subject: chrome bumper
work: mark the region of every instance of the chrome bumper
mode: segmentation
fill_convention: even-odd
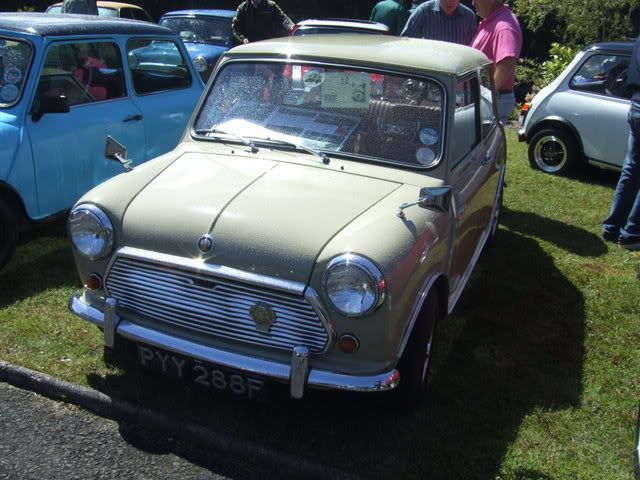
[[[80,293],[76,293],[70,299],[69,308],[72,313],[103,328],[105,346],[113,348],[116,334],[135,342],[146,344],[249,374],[260,376],[290,385],[290,393],[293,398],[303,398],[305,387],[346,390],[361,392],[376,392],[390,390],[399,384],[399,372],[395,369],[379,374],[367,376],[347,375],[318,369],[308,368],[308,350],[304,347],[293,348],[291,364],[262,359],[227,351],[168,335],[152,329],[138,325],[118,316],[115,299],[107,298],[104,312],[84,302]]]

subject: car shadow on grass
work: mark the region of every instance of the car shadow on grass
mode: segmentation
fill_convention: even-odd
[[[538,472],[529,465],[516,465],[517,471],[510,471],[502,463],[516,439],[524,418],[536,409],[552,410],[578,406],[580,400],[584,346],[584,301],[580,292],[555,266],[553,260],[534,239],[515,230],[500,228],[494,247],[485,253],[453,314],[439,329],[436,356],[427,399],[416,412],[390,409],[383,394],[352,394],[341,392],[310,391],[302,402],[289,399],[285,388],[276,385],[265,399],[249,401],[193,389],[142,370],[137,366],[132,351],[107,355],[106,361],[117,364],[120,373],[106,377],[88,376],[91,385],[109,395],[134,401],[142,406],[155,408],[231,436],[300,456],[308,461],[327,465],[367,478],[429,478],[490,479],[504,473],[509,478],[526,471],[524,478],[545,478],[545,472]],[[506,225],[517,225],[518,213],[506,211]],[[206,459],[188,458],[206,466]]]
[[[608,252],[605,242],[597,235],[582,228],[539,215],[535,213],[512,210],[505,207],[501,218],[501,223],[512,231],[547,241],[573,254],[585,257],[600,257]]]
[[[59,220],[44,225],[33,231],[23,240],[10,261],[0,272],[0,309],[15,302],[51,288],[63,286],[74,286],[79,283],[71,252],[71,248],[67,239],[64,220]]]

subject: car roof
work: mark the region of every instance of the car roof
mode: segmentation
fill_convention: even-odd
[[[32,13],[0,13],[0,30],[5,30],[38,35],[42,37],[49,37],[67,35],[133,34],[166,35],[175,36],[175,32],[165,27],[148,22],[120,18],[91,15]]]
[[[167,12],[163,14],[161,18],[164,18],[174,16],[214,16],[218,17],[233,18],[237,12],[235,10],[213,9],[191,9],[189,10],[179,10]]]
[[[420,71],[459,75],[490,62],[482,52],[473,48],[448,42],[371,34],[337,34],[315,35],[285,37],[241,45],[225,53],[225,58],[277,58],[326,62],[339,64],[341,63],[412,72]]]
[[[143,8],[137,5],[127,3],[108,1],[103,1],[99,0],[96,2],[98,7],[112,8],[116,9],[127,8],[131,8],[135,9],[144,10]],[[64,2],[57,2],[50,6],[62,6]]]
[[[634,43],[633,41],[618,41],[616,42],[602,42],[589,45],[584,48],[583,51],[611,50],[627,52],[631,53]]]
[[[331,27],[354,28],[361,28],[365,30],[374,30],[382,32],[380,33],[385,33],[391,31],[387,25],[381,23],[355,19],[308,19],[297,23],[297,27]]]

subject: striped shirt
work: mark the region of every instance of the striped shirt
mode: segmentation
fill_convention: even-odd
[[[444,41],[466,45],[470,45],[476,31],[477,25],[476,15],[471,9],[462,4],[459,4],[453,14],[449,16],[440,10],[440,0],[428,0],[415,9],[411,15],[401,35],[408,37],[421,38]]]

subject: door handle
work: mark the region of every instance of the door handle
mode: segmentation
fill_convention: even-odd
[[[483,157],[481,161],[481,165],[486,165],[492,161],[493,160],[493,156],[491,153],[487,152],[486,152]]]
[[[143,120],[143,115],[141,114],[133,114],[135,115],[126,116],[128,117],[124,118],[123,122],[139,121]]]

